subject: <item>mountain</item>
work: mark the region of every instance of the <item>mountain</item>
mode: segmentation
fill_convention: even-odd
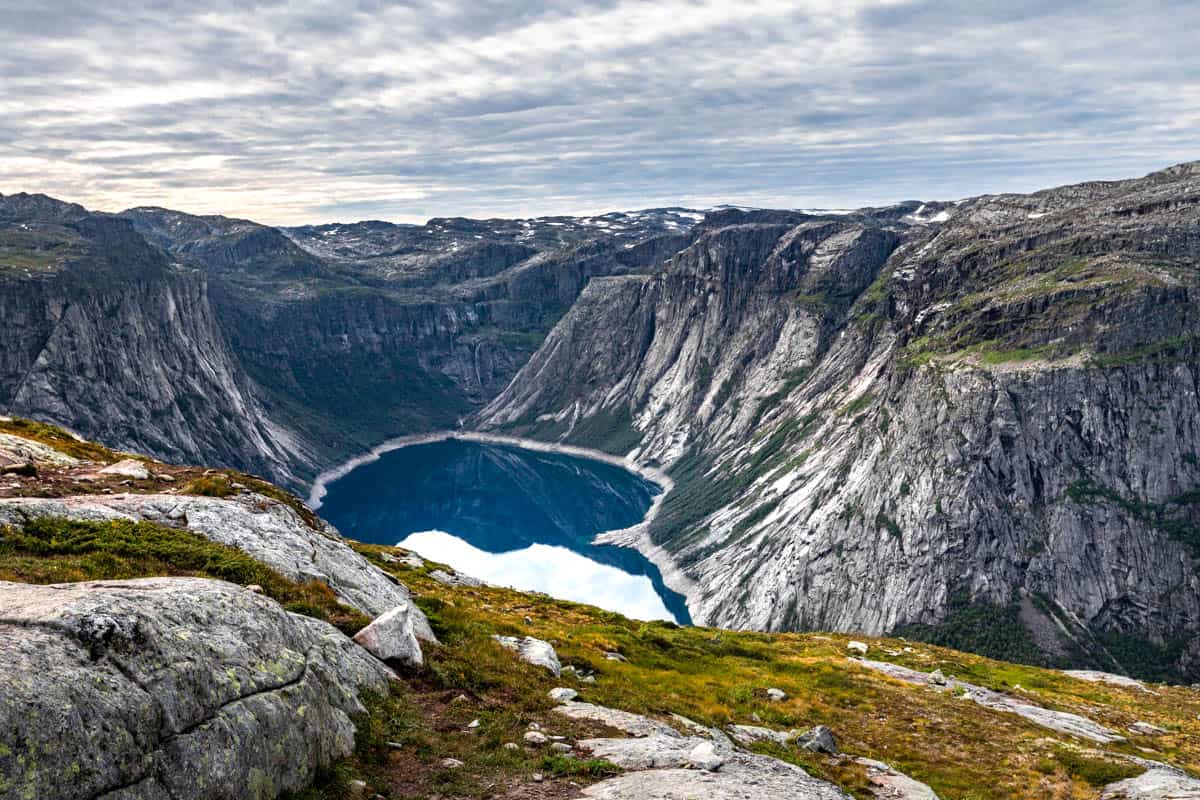
[[[481,427],[629,452],[637,462],[666,466],[676,483],[647,532],[627,541],[655,560],[701,624],[750,629],[891,632],[1038,663],[1103,665],[1107,670],[1200,678],[1200,402],[1197,391],[1200,165],[1190,163],[1131,181],[1081,184],[1027,195],[989,196],[898,212],[822,216],[731,209],[709,215],[693,232],[695,241],[652,275],[594,280],[509,387],[473,420]]]

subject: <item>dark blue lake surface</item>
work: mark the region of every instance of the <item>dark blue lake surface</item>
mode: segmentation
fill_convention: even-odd
[[[328,484],[320,513],[348,536],[366,542],[402,546],[488,582],[585,602],[641,619],[661,618],[690,623],[683,597],[664,586],[659,570],[634,549],[590,543],[597,533],[632,526],[642,520],[660,488],[637,475],[604,462],[510,446],[451,439],[396,449]]]

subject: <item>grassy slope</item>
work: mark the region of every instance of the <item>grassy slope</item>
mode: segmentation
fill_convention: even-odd
[[[381,557],[393,548],[355,544],[360,552],[413,588],[443,643],[426,647],[427,666],[370,703],[372,714],[360,720],[357,754],[328,770],[304,798],[346,797],[350,778],[366,780],[371,790],[390,798],[571,797],[576,786],[612,771],[604,762],[553,757],[529,748],[507,749],[505,742],[518,742],[531,721],[570,738],[608,733],[594,724],[569,721],[553,713],[546,692],[557,685],[575,686],[588,701],[653,715],[680,713],[705,724],[752,723],[755,714],[767,725],[784,729],[829,724],[845,752],[884,760],[936,789],[944,800],[1096,797],[1100,785],[1140,771],[1111,757],[1117,753],[1136,754],[1200,771],[1200,692],[1182,687],[1152,686],[1153,693],[1074,680],[1054,671],[1015,665],[899,639],[868,639],[872,656],[928,671],[934,669],[998,690],[1020,693],[1045,706],[1077,712],[1120,731],[1139,719],[1167,729],[1164,737],[1142,737],[1102,750],[934,689],[900,683],[866,669],[844,655],[848,636],[828,634],[760,634],[637,622],[600,609],[499,588],[443,586],[428,577],[433,564],[417,570]],[[22,531],[0,530],[0,579],[41,582],[162,575],[198,575],[260,585],[289,609],[331,620],[349,633],[367,620],[340,605],[322,584],[296,585],[238,552],[187,532],[144,523],[74,523],[48,519]],[[522,664],[490,639],[492,633],[532,635],[552,641],[564,663],[597,674],[597,683],[587,684]],[[792,761],[866,798],[863,769],[850,762],[763,745],[762,750]],[[52,428],[17,422],[1,426],[101,462],[121,455],[78,442]],[[180,489],[206,492],[230,477],[221,472],[182,483]],[[779,687],[790,695],[784,703],[767,701],[765,688]],[[465,762],[460,769],[441,766],[447,756]],[[611,650],[625,655],[627,663],[604,658]],[[534,771],[548,775],[546,782],[532,783]]]

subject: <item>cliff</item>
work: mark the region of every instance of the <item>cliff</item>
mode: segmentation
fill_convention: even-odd
[[[595,281],[508,388],[478,416],[479,426],[606,445],[641,462],[667,465],[677,485],[639,545],[688,586],[691,615],[705,624],[771,630],[891,631],[1042,663],[1089,664],[1150,675],[1200,677],[1200,605],[1197,442],[1196,309],[1200,168],[1188,164],[1134,181],[1085,184],[1022,196],[992,196],[905,211],[813,219],[726,212],[699,225],[697,241],[652,278]]]

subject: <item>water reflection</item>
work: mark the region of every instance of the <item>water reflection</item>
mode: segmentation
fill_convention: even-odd
[[[607,463],[508,446],[453,440],[401,447],[329,484],[320,512],[347,535],[366,542],[396,544],[415,532],[442,531],[484,554],[514,556],[491,560],[488,569],[506,568],[523,581],[538,580],[543,585],[604,584],[599,567],[609,568],[613,589],[596,588],[596,596],[571,597],[617,611],[611,597],[628,596],[633,607],[644,607],[637,583],[618,580],[618,576],[639,577],[650,584],[662,605],[678,622],[690,622],[682,597],[664,587],[659,571],[635,550],[590,543],[598,532],[631,526],[642,519],[658,488],[639,476]],[[498,572],[478,575],[470,566],[431,553],[426,555],[490,582],[532,588]],[[549,560],[543,549],[567,550],[581,558]],[[540,560],[536,568],[519,562],[523,559],[537,554]],[[562,598],[564,589],[540,589]]]
[[[539,591],[558,598],[591,604],[640,620],[675,620],[646,576],[628,574],[612,566],[599,563],[564,547],[536,544],[523,549],[502,553],[491,553],[478,549],[463,539],[441,531],[428,531],[411,534],[400,542],[400,546],[414,551],[428,559],[449,564],[467,574],[487,582],[527,591]]]

